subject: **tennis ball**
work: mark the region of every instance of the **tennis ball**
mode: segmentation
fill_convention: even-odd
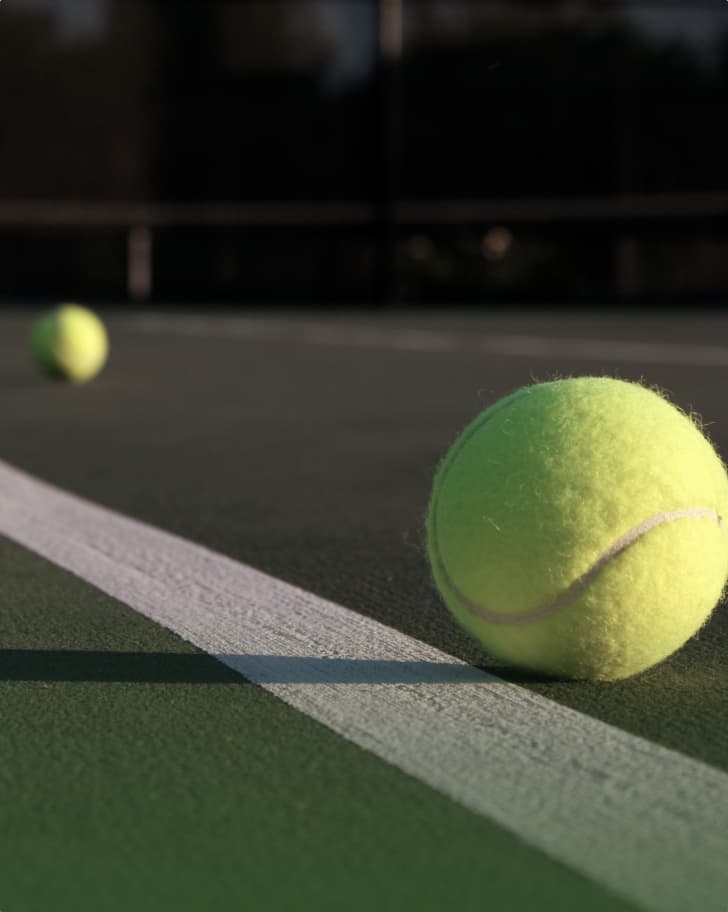
[[[723,522],[728,513],[728,479],[722,462],[694,422],[658,394],[638,384],[608,378],[580,377],[526,387],[497,402],[475,419],[455,442],[437,471],[427,519],[427,545],[436,585],[454,616],[493,656],[515,666],[559,677],[606,680],[622,679],[655,665],[683,645],[705,622],[720,597],[728,574],[728,534]]]
[[[64,304],[39,318],[33,328],[31,339],[31,349],[38,364],[48,373],[79,383],[91,380],[105,365],[108,353],[108,338],[103,324],[93,312],[76,304]]]

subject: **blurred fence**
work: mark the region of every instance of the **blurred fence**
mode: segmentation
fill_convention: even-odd
[[[699,293],[718,296],[728,289],[728,193],[632,195],[619,197],[476,200],[395,201],[384,218],[379,205],[358,202],[322,204],[130,204],[106,202],[0,201],[0,259],[14,260],[3,272],[18,276],[17,294],[54,297],[65,272],[69,290],[77,283],[89,295],[145,301],[153,297],[180,301],[205,298],[263,304],[268,296],[294,305],[323,299],[369,303],[380,298],[393,270],[397,298],[430,301],[545,300],[579,298],[679,297]],[[55,250],[56,269],[37,270],[38,264],[52,262]]]
[[[658,300],[721,302],[728,293],[728,118],[728,5],[700,0],[689,5],[662,0],[578,0],[568,3],[514,0],[212,0],[207,4],[153,0],[36,0],[31,4],[0,4],[4,46],[0,67],[6,102],[0,141],[0,295],[4,300],[64,296],[255,303],[382,302]]]

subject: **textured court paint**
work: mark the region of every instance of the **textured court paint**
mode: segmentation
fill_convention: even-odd
[[[638,912],[637,907],[538,851],[495,823],[473,813],[326,728],[174,634],[59,567],[0,535],[0,695],[3,719],[0,801],[3,817],[2,908],[30,912],[198,912],[210,909],[336,912],[483,911],[483,884],[487,882],[490,907],[518,912]]]
[[[383,328],[298,321],[269,320],[252,318],[233,319],[177,318],[148,316],[128,319],[125,325],[137,332],[161,336],[180,335],[205,338],[273,342],[294,342],[299,344],[429,353],[479,353],[518,358],[544,358],[555,357],[583,362],[591,361],[721,368],[728,367],[728,347],[708,345],[585,338],[566,338],[513,334],[473,332],[468,333],[392,327]]]
[[[181,539],[76,498],[0,463],[0,532],[181,635],[339,734],[506,828],[550,856],[646,908],[666,912],[689,908],[723,911],[728,890],[728,830],[728,775],[628,734],[500,680],[376,622]]]

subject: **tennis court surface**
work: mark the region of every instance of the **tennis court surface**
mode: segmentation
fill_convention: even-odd
[[[728,674],[728,614],[721,604],[706,627],[670,660],[634,678],[612,684],[557,681],[508,669],[489,657],[452,621],[432,584],[424,547],[424,518],[435,468],[456,435],[483,408],[521,385],[562,375],[605,374],[661,387],[681,409],[700,412],[719,451],[728,455],[728,421],[724,377],[728,364],[728,320],[719,313],[500,311],[438,314],[403,310],[385,314],[124,312],[98,307],[112,338],[110,364],[96,380],[80,387],[51,382],[37,372],[26,350],[32,312],[6,310],[0,318],[0,532],[2,753],[0,795],[4,823],[0,907],[3,911],[201,909],[725,910],[728,899]]]

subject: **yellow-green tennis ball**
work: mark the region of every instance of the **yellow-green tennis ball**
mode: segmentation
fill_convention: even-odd
[[[103,368],[108,356],[108,337],[103,323],[92,311],[75,304],[64,304],[39,318],[34,326],[31,339],[31,347],[35,358],[41,367],[49,373],[80,384],[91,379]]]
[[[720,597],[728,575],[728,535],[723,521],[728,514],[728,479],[722,462],[694,422],[656,393],[635,383],[587,376],[526,387],[495,403],[466,428],[447,454],[436,475],[427,521],[428,550],[436,583],[451,612],[492,655],[512,665],[561,677],[617,680],[647,669],[677,650],[704,624]]]

